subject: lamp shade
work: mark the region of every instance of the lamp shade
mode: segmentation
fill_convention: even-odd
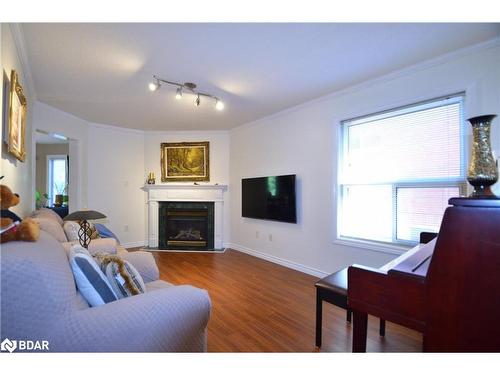
[[[105,215],[97,211],[91,210],[84,210],[80,211],[76,211],[66,216],[63,220],[66,221],[75,221],[92,220],[101,219],[107,217]]]

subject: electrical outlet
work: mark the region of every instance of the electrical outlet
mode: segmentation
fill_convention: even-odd
[[[124,231],[127,232],[129,231],[129,225],[127,224],[125,225],[124,226]]]
[[[268,237],[270,242],[274,241],[273,240],[273,238],[272,234],[268,234],[270,235]]]
[[[259,231],[256,231],[255,234],[255,238],[259,238]]]

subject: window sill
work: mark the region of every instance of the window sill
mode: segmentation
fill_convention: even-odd
[[[403,254],[414,246],[408,245],[409,246],[402,245],[388,244],[349,238],[336,238],[333,242],[340,245],[354,247],[388,254],[399,255]]]

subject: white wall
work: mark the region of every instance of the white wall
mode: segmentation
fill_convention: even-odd
[[[1,169],[0,174],[5,176],[1,183],[10,187],[12,191],[17,193],[21,196],[21,201],[19,205],[11,209],[21,217],[28,215],[32,209],[33,195],[31,184],[33,178],[32,173],[32,161],[30,157],[32,145],[31,134],[33,114],[33,102],[30,92],[29,82],[27,78],[15,43],[13,34],[9,24],[1,24],[1,59],[2,75],[6,75],[10,80],[11,69],[16,70],[20,84],[23,86],[27,102],[26,136],[25,145],[27,153],[26,159],[23,163],[7,152],[7,148],[4,142],[4,135],[2,130],[0,137],[0,143],[2,148],[1,165]],[[8,92],[3,93],[3,83],[0,89],[0,108],[5,96],[8,104]],[[7,124],[3,124],[3,119],[8,117],[1,111],[2,129],[7,129]],[[4,109],[8,112],[8,106]]]
[[[146,237],[145,226],[146,216],[145,193],[140,189],[144,184],[144,132],[94,124],[90,124],[89,131],[88,154],[88,207],[99,211],[107,215],[109,228],[118,236],[123,244],[129,247],[143,245]]]
[[[70,162],[69,205],[70,211],[75,211],[88,206],[87,189],[88,183],[87,172],[88,168],[87,163],[87,157],[89,125],[86,121],[36,100],[33,107],[33,130],[41,130],[48,133],[56,133],[70,138],[69,148]],[[34,140],[35,135],[33,131],[32,136]],[[33,181],[33,190],[35,185]]]
[[[478,115],[493,113],[500,114],[500,51],[498,41],[441,58],[319,99],[238,128],[231,131],[230,154],[231,226],[231,241],[233,247],[319,275],[332,272],[353,263],[379,267],[396,255],[334,243],[336,222],[336,184],[339,121],[346,119],[462,91],[466,92],[466,118]],[[283,174],[296,173],[298,178],[298,224],[290,224],[241,218],[241,179],[245,177]],[[492,139],[493,147],[500,155],[500,122],[498,118],[494,122]]]
[[[149,172],[154,172],[156,177],[156,184],[161,183],[160,145],[164,142],[185,142],[206,141],[210,141],[210,184],[218,183],[222,185],[228,185],[230,180],[229,175],[229,147],[230,143],[229,132],[225,131],[188,131],[184,132],[180,131],[167,131],[163,132],[144,132],[144,182]],[[229,190],[224,193],[224,206],[223,243],[229,242],[230,234],[230,221],[229,198],[232,191]]]

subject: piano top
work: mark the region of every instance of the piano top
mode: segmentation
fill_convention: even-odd
[[[396,258],[392,263],[383,267],[390,266],[386,269],[388,274],[396,276],[401,275],[407,277],[409,276],[421,279],[425,279],[435,246],[437,238],[426,244],[420,244],[406,253],[403,256]]]

